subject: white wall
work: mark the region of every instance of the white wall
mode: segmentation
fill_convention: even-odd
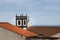
[[[25,40],[25,37],[18,34],[14,32],[1,27],[0,28],[0,40]]]

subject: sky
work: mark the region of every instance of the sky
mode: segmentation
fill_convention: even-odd
[[[26,15],[27,14],[28,15],[30,20],[29,21],[30,25],[32,25],[36,26],[34,25],[38,26],[36,25],[41,26],[60,26],[60,0],[0,0],[0,22],[8,22],[15,25],[16,19],[15,21],[16,17],[15,19],[16,13],[18,15],[22,14]]]

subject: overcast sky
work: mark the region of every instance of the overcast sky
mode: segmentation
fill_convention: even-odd
[[[15,17],[17,13],[17,15],[24,14],[25,15],[26,13],[29,17],[31,26],[32,25],[43,25],[41,26],[45,25],[49,26],[47,25],[52,26],[52,25],[55,26],[60,26],[60,0],[0,0],[0,22],[8,22],[12,24],[15,24]]]

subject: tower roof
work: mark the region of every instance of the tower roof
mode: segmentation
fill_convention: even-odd
[[[26,16],[22,14],[23,15],[17,16],[16,14],[16,19],[27,19],[27,14]]]

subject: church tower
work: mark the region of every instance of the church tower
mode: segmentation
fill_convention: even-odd
[[[19,16],[16,15],[16,26],[20,27],[24,29],[27,29],[28,25],[28,18],[26,13],[25,17],[23,14]]]

